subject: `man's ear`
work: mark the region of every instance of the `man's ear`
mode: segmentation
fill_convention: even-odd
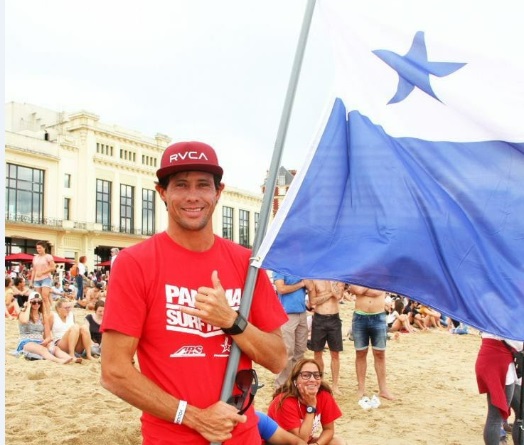
[[[155,183],[155,188],[160,197],[164,203],[164,204],[167,210],[167,203],[165,199],[164,198],[165,190],[159,183]]]
[[[222,192],[224,190],[225,186],[225,184],[224,183],[220,183],[219,187],[218,187],[215,199],[215,202],[218,202]]]

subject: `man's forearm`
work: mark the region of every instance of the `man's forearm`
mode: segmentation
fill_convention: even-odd
[[[333,294],[330,292],[326,292],[328,293],[322,293],[322,295],[320,295],[309,300],[312,305],[320,305],[326,302],[331,298],[333,297]]]
[[[211,442],[223,442],[231,437],[231,432],[238,422],[246,422],[246,416],[239,415],[236,408],[219,401],[204,409],[188,404],[184,406],[179,414],[180,400],[166,392],[132,366],[130,361],[123,364],[120,360],[114,363],[109,359],[102,358],[102,375],[101,382],[103,387],[133,406],[156,417],[170,422],[181,423],[196,431]]]
[[[282,295],[288,294],[296,291],[300,289],[305,287],[305,284],[303,280],[299,282],[294,284],[288,285],[284,284],[278,285],[276,287],[277,292]]]
[[[164,391],[149,379],[139,372],[131,363],[129,365],[121,366],[113,371],[110,370],[102,373],[101,383],[103,387],[109,391],[133,406],[156,417],[169,421],[173,421],[178,406],[179,400]],[[104,371],[104,365],[101,369]]]
[[[232,337],[239,347],[250,359],[274,373],[278,373],[285,367],[287,360],[287,354],[280,330],[278,329],[269,333],[262,331],[250,323],[249,323],[244,333]]]

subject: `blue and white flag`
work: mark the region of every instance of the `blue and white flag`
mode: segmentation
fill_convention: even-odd
[[[524,28],[521,22],[524,10],[521,1],[483,2],[459,0],[432,1],[408,0],[320,0],[319,7],[331,35],[337,66],[336,90],[305,165],[300,169],[257,254],[254,266],[305,277],[330,279],[377,288],[409,296],[473,327],[512,339],[524,340]]]

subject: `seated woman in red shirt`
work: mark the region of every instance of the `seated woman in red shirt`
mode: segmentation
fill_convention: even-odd
[[[286,382],[274,392],[274,397],[268,409],[268,415],[272,418],[284,429],[305,440],[308,444],[339,445],[345,444],[344,440],[335,436],[335,422],[342,414],[332,394],[330,387],[322,379],[322,373],[316,361],[312,359],[304,359],[297,362]]]

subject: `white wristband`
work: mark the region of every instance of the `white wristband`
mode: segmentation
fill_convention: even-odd
[[[183,419],[186,409],[187,405],[187,401],[181,400],[180,399],[177,411],[174,419],[174,423],[177,424],[182,424]]]

